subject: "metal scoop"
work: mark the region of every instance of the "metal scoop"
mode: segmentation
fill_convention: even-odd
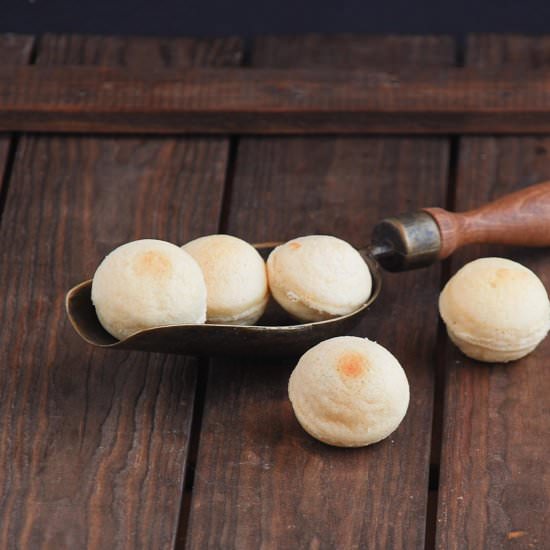
[[[235,355],[296,356],[323,340],[347,333],[357,325],[381,291],[382,281],[380,266],[389,271],[402,271],[430,265],[439,259],[444,259],[462,245],[476,243],[495,243],[528,246],[550,246],[550,181],[515,192],[478,209],[463,213],[452,213],[439,208],[432,208],[382,220],[374,228],[371,246],[359,251],[369,267],[373,280],[372,292],[367,302],[350,314],[325,321],[297,324],[273,300],[260,321],[261,325],[243,326],[208,324],[171,325],[143,330],[122,341],[115,340],[100,324],[91,301],[91,279],[72,288],[66,295],[66,309],[70,320],[77,333],[88,343],[105,348],[197,355]],[[279,242],[254,245],[265,259]]]

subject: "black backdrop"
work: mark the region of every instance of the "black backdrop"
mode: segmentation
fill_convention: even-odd
[[[0,0],[0,32],[18,32],[39,34],[45,32],[73,32],[111,34],[188,35],[194,36],[240,34],[246,36],[264,33],[349,32],[387,33],[449,33],[460,36],[467,32],[503,32],[550,33],[550,0],[501,0],[497,1],[451,0],[280,0],[268,2],[257,0],[7,0]]]

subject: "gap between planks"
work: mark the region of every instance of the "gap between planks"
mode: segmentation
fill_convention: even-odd
[[[430,467],[425,534],[425,550],[436,549],[436,540],[442,444],[442,439],[444,416],[446,373],[445,357],[448,341],[445,328],[442,321],[438,318],[438,325],[435,355],[435,368],[430,456]],[[449,211],[455,211],[460,147],[460,135],[450,135],[446,199],[444,207]],[[461,39],[455,39],[455,67],[464,67],[465,63],[466,43]],[[441,291],[451,275],[451,262],[449,258],[442,262],[441,269],[441,281],[440,285]]]
[[[191,504],[200,439],[200,435],[205,406],[207,389],[210,372],[210,358],[200,358],[197,365],[197,377],[194,403],[190,431],[188,456],[184,476],[184,485],[181,499],[180,512],[175,545],[176,549],[185,548],[187,534],[190,518]],[[239,136],[230,136],[228,156],[218,229],[218,234],[227,232],[229,211],[231,207],[232,189],[238,153]]]
[[[445,327],[439,318],[436,343],[435,358],[435,367],[432,426],[430,453],[430,467],[426,522],[425,550],[435,549],[436,543],[440,474],[445,393],[445,352],[448,344]],[[450,211],[454,211],[456,206],[457,174],[460,149],[460,135],[450,135],[448,170],[445,208]],[[465,40],[455,39],[455,67],[464,67],[465,61]],[[444,287],[451,274],[451,264],[449,259],[442,261],[440,289]]]
[[[208,380],[210,373],[210,358],[201,358],[197,365],[197,376],[194,405],[190,429],[188,457],[184,477],[184,485],[181,498],[180,513],[175,543],[175,549],[185,548],[190,518],[192,495],[193,491],[200,438],[205,405]],[[228,219],[231,206],[232,192],[238,154],[239,140],[239,135],[230,135],[225,177],[218,228],[218,233],[225,233],[228,228]],[[245,53],[242,59],[242,65],[247,65],[250,51],[249,45],[245,45]]]
[[[6,153],[3,173],[0,169],[0,221],[2,219],[6,201],[10,184],[10,180],[15,159],[19,138],[19,134],[8,134],[4,141],[7,142],[7,151]],[[2,168],[0,158],[0,168]]]
[[[445,355],[448,343],[445,327],[439,318],[438,325],[435,354],[435,368],[432,424],[430,455],[430,467],[426,523],[426,529],[425,550],[431,550],[435,548],[436,542],[436,535],[442,443],[443,420],[445,401]],[[460,136],[454,135],[449,137],[450,141],[445,209],[453,212],[456,207],[457,174],[460,150]],[[440,289],[444,287],[451,274],[451,261],[447,259],[442,262],[441,268]],[[461,63],[461,57],[457,55],[457,63]]]
[[[175,549],[184,548],[189,524],[192,493],[193,489],[200,437],[209,372],[209,358],[202,358],[197,361],[197,372],[195,393],[189,437],[188,453],[184,475],[184,480],[183,489],[181,497],[180,512],[175,541]]]

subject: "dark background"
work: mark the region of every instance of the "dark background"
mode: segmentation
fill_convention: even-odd
[[[108,34],[183,35],[198,36],[239,34],[247,37],[264,33],[347,32],[384,33],[449,33],[460,37],[469,32],[490,32],[550,33],[550,0],[503,0],[497,1],[451,0],[345,0],[341,1],[311,0],[281,0],[266,2],[259,0],[7,0],[0,0],[0,32],[11,32],[39,34],[45,32],[74,32]]]

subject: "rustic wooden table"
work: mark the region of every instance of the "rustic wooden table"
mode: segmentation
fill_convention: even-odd
[[[149,236],[181,243],[207,233],[226,232],[257,242],[313,233],[335,234],[358,246],[368,242],[372,225],[384,216],[435,204],[462,211],[515,189],[550,178],[550,138],[546,136],[342,136],[136,135],[7,133],[0,137],[2,325],[0,329],[0,548],[203,548],[450,549],[548,548],[550,501],[549,339],[529,357],[508,366],[480,365],[463,357],[448,341],[437,319],[437,297],[443,281],[469,258],[504,254],[533,268],[550,289],[550,264],[547,251],[474,247],[431,269],[386,276],[383,293],[356,333],[375,339],[392,350],[404,366],[411,384],[411,405],[404,422],[391,437],[373,447],[351,450],[326,447],[307,436],[295,422],[287,396],[287,380],[295,361],[197,359],[157,354],[100,351],[82,343],[70,326],[64,313],[64,293],[74,284],[89,277],[104,254],[122,242]],[[240,39],[147,39],[70,36],[0,37],[1,65],[94,65],[148,69],[196,66],[365,69],[469,66],[521,70],[550,66],[550,37],[469,36],[463,60],[453,40],[446,37],[267,37],[255,40],[248,56]]]

